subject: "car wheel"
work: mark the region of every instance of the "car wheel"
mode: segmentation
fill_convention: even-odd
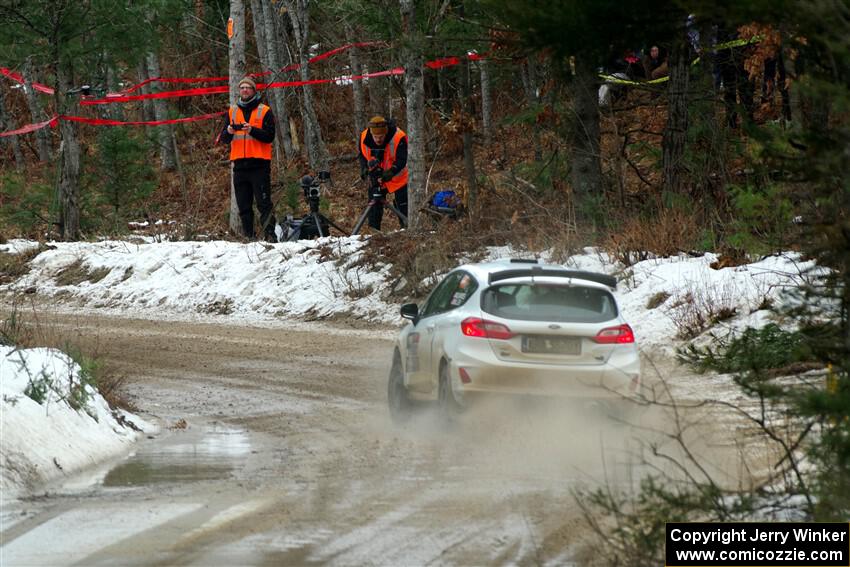
[[[388,381],[388,402],[390,415],[394,422],[399,423],[403,423],[409,419],[411,411],[411,403],[408,392],[404,384],[404,379],[402,366],[399,352],[395,351]]]
[[[441,414],[449,421],[454,420],[462,411],[462,407],[456,400],[452,391],[447,362],[442,361],[440,368],[438,391],[438,404]]]

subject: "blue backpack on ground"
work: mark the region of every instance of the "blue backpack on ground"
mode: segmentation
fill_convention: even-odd
[[[443,190],[435,193],[432,197],[431,204],[436,207],[441,207],[445,208],[456,209],[459,201],[459,199],[454,191],[450,190]]]
[[[462,204],[460,197],[452,190],[441,190],[434,193],[429,200],[427,210],[437,215],[446,216],[453,218],[457,217]]]

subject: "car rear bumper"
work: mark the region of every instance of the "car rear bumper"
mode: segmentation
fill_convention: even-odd
[[[461,351],[448,363],[453,391],[458,402],[464,404],[466,399],[482,394],[533,395],[604,399],[633,395],[640,386],[640,361],[636,348],[621,348],[605,362],[593,365],[558,365],[511,363],[486,356],[472,356]]]

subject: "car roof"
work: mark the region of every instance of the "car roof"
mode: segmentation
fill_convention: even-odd
[[[500,281],[504,281],[545,277],[547,280],[567,278],[571,280],[581,280],[581,284],[593,287],[607,288],[612,290],[616,288],[616,277],[601,273],[566,269],[563,265],[539,262],[535,260],[503,258],[498,260],[476,263],[465,264],[456,268],[470,272],[480,281],[488,285]]]

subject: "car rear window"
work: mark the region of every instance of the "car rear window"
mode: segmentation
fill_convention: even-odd
[[[591,323],[607,321],[617,317],[617,307],[613,296],[605,290],[593,287],[538,284],[509,284],[490,287],[482,293],[482,310],[490,314],[509,319],[535,321],[572,322],[584,322]]]

